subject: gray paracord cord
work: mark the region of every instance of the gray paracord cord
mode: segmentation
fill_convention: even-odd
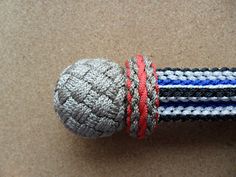
[[[141,138],[151,134],[157,127],[160,122],[174,121],[199,120],[205,120],[209,121],[220,120],[236,120],[236,68],[210,68],[192,69],[186,68],[182,69],[178,68],[172,68],[156,69],[154,64],[148,58],[141,55],[137,55],[126,62],[126,70],[109,60],[103,59],[87,59],[79,60],[74,64],[66,68],[60,75],[54,91],[54,107],[64,125],[75,133],[85,137],[93,138],[110,136],[112,134],[125,128],[130,135],[134,137]]]

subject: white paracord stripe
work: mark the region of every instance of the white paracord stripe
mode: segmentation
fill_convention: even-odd
[[[236,72],[228,71],[181,71],[177,70],[175,71],[168,70],[164,71],[157,71],[157,73],[159,77],[160,80],[169,80],[167,79],[174,80],[236,80]]]
[[[224,107],[221,106],[217,107],[210,107],[212,106],[206,107],[200,107],[202,106],[195,107],[191,106],[187,107],[180,106],[176,107],[173,106],[167,107],[160,106],[158,109],[160,116],[163,115],[236,115],[236,107],[232,106],[228,106]]]
[[[179,101],[186,102],[191,101],[195,102],[202,101],[216,101],[214,102],[221,101],[236,101],[236,96],[232,96],[234,97],[162,97],[158,98],[161,100],[159,101],[166,102],[172,101],[175,102]]]

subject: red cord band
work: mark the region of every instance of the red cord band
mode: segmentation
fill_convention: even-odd
[[[127,92],[127,119],[126,117],[127,132],[132,136],[142,139],[148,134],[154,131],[157,126],[159,116],[158,113],[159,100],[158,97],[159,92],[159,88],[156,82],[158,78],[156,72],[156,67],[151,61],[139,54],[136,57],[129,60],[125,63],[126,69],[126,74],[127,78],[126,82]]]

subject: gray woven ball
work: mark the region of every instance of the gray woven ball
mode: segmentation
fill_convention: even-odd
[[[124,70],[116,64],[108,60],[102,59],[85,59],[78,61],[64,70],[61,74],[55,88],[54,95],[54,107],[64,125],[75,133],[85,137],[93,138],[109,136],[123,128],[126,109],[126,102],[125,77]]]

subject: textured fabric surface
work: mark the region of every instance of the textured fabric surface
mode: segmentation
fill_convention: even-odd
[[[182,69],[178,68],[170,68],[158,69],[157,73],[159,76],[158,81],[157,81],[160,88],[160,99],[161,105],[158,111],[161,116],[160,121],[175,121],[180,120],[184,121],[189,120],[202,120],[206,121],[227,120],[236,120],[236,72],[235,68],[225,68],[192,68],[194,69],[186,68]]]
[[[161,69],[157,70],[153,63],[146,57],[140,54],[135,57],[130,59],[126,63],[126,75],[123,69],[113,62],[102,59],[80,60],[74,64],[65,69],[60,76],[55,89],[54,99],[55,109],[65,126],[74,132],[79,134],[84,137],[89,137],[93,138],[100,137],[109,136],[120,130],[125,126],[128,133],[133,137],[141,139],[153,133],[159,122],[195,120],[203,120],[207,121],[216,120],[236,120],[236,72],[234,68],[194,69]]]
[[[42,0],[0,0],[0,98],[0,177],[145,177],[235,177],[236,171],[236,121],[194,122],[188,121],[184,122],[164,123],[158,126],[157,132],[142,141],[138,141],[128,136],[125,132],[121,131],[107,138],[92,140],[81,138],[68,131],[57,118],[53,108],[52,93],[59,75],[66,66],[76,62],[76,58],[98,58],[105,57],[124,67],[125,61],[136,54],[141,52],[151,58],[158,68],[169,67],[173,68],[196,67],[236,67],[236,1],[232,0],[128,0],[114,0],[110,1],[98,0]]]
[[[129,59],[126,63],[127,80],[128,90],[128,96],[127,101],[128,99],[127,120],[127,131],[132,137],[143,138],[147,135],[149,135],[153,132],[157,125],[158,121],[159,91],[157,88],[157,82],[156,84],[157,79],[155,75],[156,69],[152,66],[152,62],[148,58],[141,55],[138,55],[137,57]]]
[[[91,60],[85,59],[79,61],[65,69],[60,76],[55,89],[54,98],[54,105],[55,109],[65,126],[75,133],[79,134],[84,137],[88,137],[92,138],[108,136],[122,129],[124,124],[126,104],[125,99],[126,94],[125,89],[125,78],[123,69],[114,63],[104,59],[95,59]]]

